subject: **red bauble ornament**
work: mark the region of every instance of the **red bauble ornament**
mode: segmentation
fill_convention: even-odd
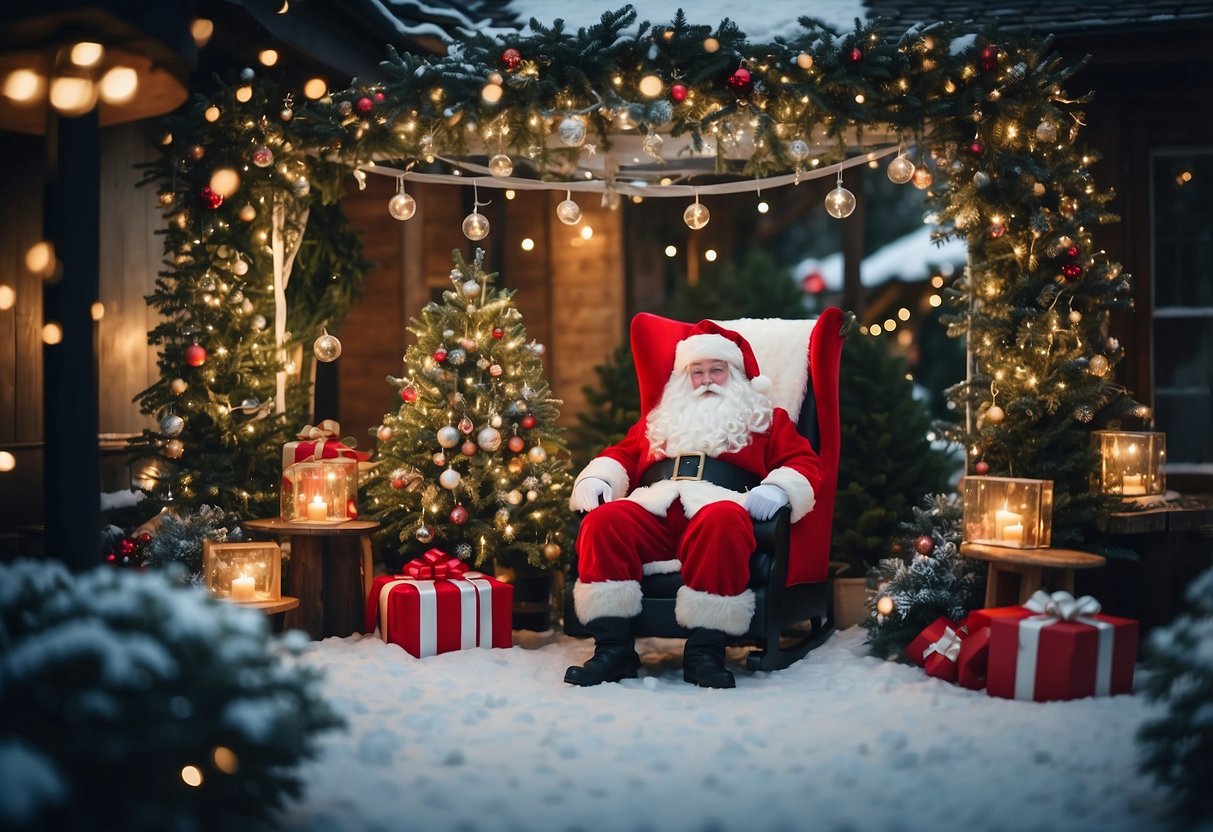
[[[458,504],[453,507],[449,515],[450,521],[455,525],[462,525],[466,523],[469,518],[469,514],[466,508]]]
[[[687,98],[688,90],[684,84],[676,83],[671,85],[669,92],[669,96],[671,100],[677,103],[681,103]]]
[[[106,562],[112,564],[116,562],[117,558],[114,553],[110,553],[106,555]]]
[[[856,46],[852,46],[846,56],[850,63],[855,64],[862,62],[864,58],[864,54],[860,48]]]
[[[356,103],[356,108],[363,113],[368,113],[373,109],[374,103],[370,98],[364,96],[358,99]]]
[[[1066,249],[1065,253],[1067,257],[1074,258],[1078,258],[1080,251],[1077,246],[1071,246]]]
[[[372,97],[375,103],[382,103],[386,98],[385,94],[381,91],[375,91]]]
[[[992,45],[987,45],[982,48],[980,52],[980,63],[983,70],[987,72],[993,71],[997,67],[998,63],[999,51],[997,47]]]
[[[520,453],[525,447],[525,441],[519,436],[514,435],[507,441],[507,446],[511,452]]]
[[[739,67],[727,80],[727,86],[735,93],[739,95],[743,95],[747,94],[751,91],[753,83],[751,73],[743,67]]]
[[[920,554],[925,556],[931,554],[935,547],[935,540],[929,535],[923,535],[916,538],[914,544],[915,550]]]
[[[407,403],[411,403],[416,401],[418,397],[418,392],[415,387],[411,385],[407,385],[401,389],[400,396],[403,401]]]
[[[137,538],[138,542],[142,544],[146,544],[150,542],[152,538],[151,532],[144,531],[139,534]]]
[[[438,348],[433,354],[434,360],[440,363],[446,360],[448,354],[446,349],[442,348]]]
[[[521,53],[516,49],[511,47],[504,50],[501,56],[502,63],[510,70],[516,70],[521,63],[522,59]]]
[[[478,450],[478,446],[475,442],[468,440],[461,444],[461,453],[465,456],[470,457],[475,455]]]
[[[390,484],[393,489],[400,490],[404,488],[406,483],[403,478],[398,477],[394,478],[390,481]]]
[[[979,140],[973,140],[969,146],[969,152],[974,155],[981,155],[985,149]]]
[[[989,465],[986,461],[982,460],[975,463],[975,472],[979,475],[986,475],[989,470]]]
[[[1077,264],[1069,263],[1061,266],[1061,272],[1064,277],[1071,280],[1076,279],[1082,275],[1083,271],[1082,267]]]
[[[207,350],[199,344],[195,343],[186,347],[184,351],[184,358],[187,364],[192,367],[198,367],[205,363],[207,356]]]
[[[504,337],[504,332],[503,328],[499,327],[494,327],[492,330],[492,337],[496,339],[500,339]]]
[[[213,210],[219,208],[222,204],[224,200],[223,195],[217,193],[208,186],[203,186],[200,191],[200,200],[203,206]]]
[[[527,414],[519,421],[522,428],[529,430],[534,428],[536,423],[535,417],[531,414]]]

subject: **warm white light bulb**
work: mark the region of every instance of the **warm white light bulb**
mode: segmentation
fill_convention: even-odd
[[[842,186],[840,177],[837,186],[826,195],[825,202],[826,211],[832,216],[837,219],[847,218],[855,210],[856,202],[854,194]]]
[[[32,103],[41,95],[45,82],[43,77],[31,69],[24,68],[14,70],[6,76],[3,89],[4,95],[18,104]]]
[[[86,68],[96,65],[104,56],[104,47],[99,43],[86,41],[75,44],[70,51],[70,60],[74,65]]]
[[[107,71],[101,79],[99,86],[99,92],[103,101],[110,104],[123,104],[133,99],[138,89],[138,74],[134,68],[123,66],[114,66]]]

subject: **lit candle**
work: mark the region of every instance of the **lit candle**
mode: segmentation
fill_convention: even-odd
[[[1144,479],[1144,475],[1125,475],[1122,479],[1122,494],[1127,495],[1144,495],[1146,492]]]
[[[1002,531],[1002,538],[1004,542],[1022,544],[1023,540],[1024,526],[1019,523],[1006,525]]]
[[[328,519],[328,503],[322,499],[321,495],[316,495],[313,499],[307,506],[307,518],[311,521],[322,521]]]
[[[230,597],[233,601],[251,601],[255,600],[255,579],[251,576],[242,575],[232,580]]]
[[[1005,539],[1006,529],[1010,526],[1021,523],[1022,519],[1022,515],[1005,509],[995,511],[995,539]],[[1020,531],[1022,536],[1022,526],[1020,526]]]

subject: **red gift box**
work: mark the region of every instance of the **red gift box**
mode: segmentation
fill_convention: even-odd
[[[464,649],[512,646],[512,616],[513,586],[478,572],[468,571],[466,564],[433,548],[423,556],[405,564],[405,574],[375,577],[368,599],[364,631],[373,632],[377,624],[383,641],[397,644],[418,658]]]
[[[336,420],[323,420],[316,426],[306,425],[297,435],[297,440],[285,443],[283,447],[283,471],[295,463],[342,458],[359,461],[368,461],[371,453],[357,451],[339,439],[340,427]]]
[[[961,686],[975,691],[986,687],[988,669],[990,626],[980,626],[970,623],[968,627],[969,631],[962,641],[956,663],[956,682]],[[968,620],[973,623],[973,613]]]
[[[920,633],[905,649],[909,658],[924,669],[928,675],[948,681],[955,681],[957,670],[957,659],[961,650],[964,622],[955,622],[941,615]]]
[[[987,690],[990,695],[1021,700],[1052,701],[1131,692],[1139,633],[1138,621],[1099,614],[1100,603],[1089,596],[1076,599],[1067,592],[1038,592],[1023,606],[985,609],[974,613],[973,627],[988,624],[990,630],[988,656]]]

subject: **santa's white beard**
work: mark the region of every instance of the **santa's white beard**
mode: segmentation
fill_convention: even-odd
[[[712,456],[728,452],[737,452],[749,444],[752,434],[766,432],[771,425],[772,406],[768,397],[754,390],[745,377],[731,366],[730,377],[723,386],[705,385],[693,389],[688,373],[676,372],[668,381],[658,405],[650,412],[647,422],[646,436],[654,452],[668,457],[678,454],[702,452]]]

